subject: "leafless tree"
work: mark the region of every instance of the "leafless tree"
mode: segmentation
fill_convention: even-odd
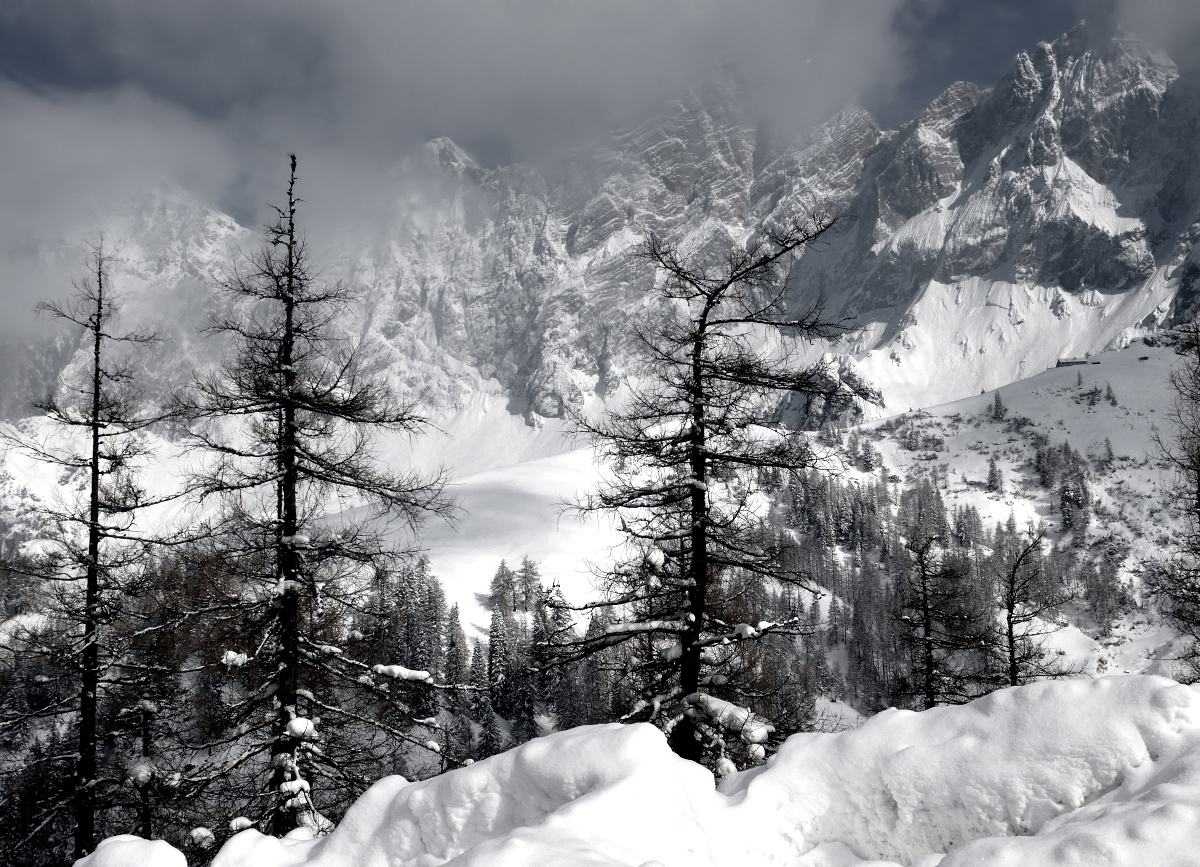
[[[8,446],[60,470],[65,483],[59,500],[41,506],[42,535],[35,554],[24,566],[45,585],[46,620],[17,638],[19,653],[52,659],[74,689],[58,681],[55,697],[46,704],[0,721],[0,727],[27,725],[38,718],[75,727],[75,755],[47,759],[47,778],[53,777],[52,767],[68,757],[74,765],[70,798],[47,804],[29,836],[55,821],[59,811],[70,809],[74,858],[93,852],[97,841],[97,814],[123,779],[102,774],[98,762],[102,702],[107,692],[127,682],[116,634],[108,628],[125,610],[130,587],[149,542],[134,523],[139,511],[157,502],[138,482],[138,468],[152,453],[144,431],[165,418],[142,399],[138,383],[141,352],[156,343],[155,335],[142,331],[120,332],[110,273],[111,260],[101,241],[91,248],[90,276],[74,284],[76,292],[65,302],[41,302],[37,310],[78,329],[88,362],[65,376],[60,388],[32,402],[45,421],[21,426],[5,437]]]
[[[406,739],[405,720],[390,718],[377,705],[403,709],[371,664],[372,629],[378,626],[378,604],[406,552],[386,543],[380,522],[393,519],[415,532],[427,515],[450,517],[453,505],[443,496],[443,476],[389,471],[376,454],[376,436],[383,432],[412,436],[428,427],[415,403],[399,401],[385,381],[364,372],[358,342],[338,335],[338,320],[355,298],[343,283],[323,283],[312,269],[306,243],[296,224],[296,157],[292,156],[286,203],[266,229],[264,241],[220,286],[232,302],[230,312],[214,320],[211,330],[232,337],[233,350],[216,372],[199,378],[180,402],[193,420],[190,437],[204,459],[190,486],[202,500],[216,499],[223,507],[212,525],[213,559],[224,561],[234,574],[224,583],[243,643],[225,667],[241,679],[239,697],[228,710],[237,750],[227,754],[229,769],[210,769],[184,785],[211,786],[235,772],[256,769],[258,792],[245,792],[239,806],[266,832],[281,835],[303,823],[319,823],[319,787],[345,800],[356,796],[366,783],[356,777],[354,748],[337,751],[324,734],[354,726],[369,734],[357,747],[374,755]],[[353,520],[348,511],[367,504],[375,509],[367,520]]]
[[[630,384],[627,402],[597,422],[577,414],[577,426],[595,441],[612,478],[578,507],[617,515],[631,553],[602,576],[602,599],[586,607],[601,613],[587,633],[557,648],[561,659],[577,659],[624,647],[624,676],[636,682],[636,699],[626,719],[651,719],[669,731],[672,749],[688,759],[713,758],[712,746],[736,716],[743,735],[764,730],[748,708],[721,719],[717,695],[747,699],[738,689],[741,644],[800,630],[799,622],[742,622],[734,617],[751,583],[810,585],[789,557],[789,536],[767,530],[755,509],[756,480],[761,471],[802,469],[819,462],[807,436],[779,422],[780,396],[845,400],[870,395],[865,386],[840,380],[830,364],[799,365],[778,336],[810,341],[836,332],[817,302],[798,315],[790,312],[786,274],[792,257],[831,228],[832,220],[820,217],[776,230],[762,230],[746,246],[734,244],[715,261],[703,252],[688,256],[674,242],[652,235],[641,252],[653,270],[653,293],[658,303],[637,332],[645,363],[640,381]]]
[[[1187,642],[1182,659],[1190,680],[1200,679],[1200,322],[1194,321],[1179,329],[1180,340],[1177,349],[1182,359],[1171,369],[1168,380],[1175,397],[1167,417],[1175,430],[1167,434],[1153,433],[1159,455],[1176,473],[1175,481],[1167,494],[1173,498],[1184,513],[1185,527],[1172,553],[1147,569],[1146,580],[1148,589],[1156,596],[1163,611],[1182,632]]]

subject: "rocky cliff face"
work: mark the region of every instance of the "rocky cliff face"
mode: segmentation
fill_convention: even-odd
[[[371,244],[346,245],[330,254],[325,273],[357,286],[366,302],[345,328],[364,341],[372,363],[439,413],[449,413],[481,391],[502,392],[510,410],[535,423],[611,389],[615,377],[631,369],[630,322],[647,314],[649,273],[634,253],[650,231],[665,234],[698,252],[744,241],[759,224],[827,210],[840,216],[827,242],[796,261],[790,277],[798,307],[820,297],[851,329],[831,349],[843,355],[843,371],[863,376],[880,388],[889,410],[939,403],[1032,374],[1063,356],[1098,351],[1200,308],[1200,163],[1196,159],[1200,89],[1129,35],[1091,32],[1084,26],[1020,55],[995,88],[957,82],[900,130],[884,131],[862,110],[847,110],[791,145],[778,148],[747,120],[736,76],[724,75],[678,101],[672,112],[545,166],[485,170],[447,138],[435,140],[409,165],[413,174],[437,179],[406,199],[393,225]],[[128,208],[110,230],[131,317],[164,323],[172,339],[155,381],[169,383],[216,355],[189,330],[213,302],[210,275],[255,239],[232,221],[171,193]]]
[[[868,158],[833,254],[803,260],[793,277],[836,298],[838,309],[864,327],[855,344],[866,370],[902,408],[927,402],[921,381],[942,381],[947,399],[989,388],[1049,366],[1057,355],[1080,355],[1125,341],[1168,317],[1192,245],[1188,229],[1197,217],[1196,196],[1179,190],[1181,176],[1172,164],[1192,148],[1181,133],[1197,116],[1195,100],[1186,98],[1170,59],[1152,54],[1125,33],[1104,39],[1084,27],[1018,56],[995,89],[981,93],[969,84],[954,84],[908,126],[883,136]]]

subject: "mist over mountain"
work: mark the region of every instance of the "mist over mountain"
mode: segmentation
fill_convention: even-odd
[[[635,254],[649,232],[664,235],[697,252],[744,241],[758,227],[823,211],[838,215],[834,230],[796,262],[789,278],[795,306],[823,299],[828,313],[851,328],[830,350],[883,393],[885,413],[951,400],[1034,374],[1064,357],[1110,349],[1195,310],[1199,272],[1192,250],[1200,230],[1200,179],[1193,159],[1200,98],[1192,76],[1180,76],[1172,60],[1102,21],[1020,53],[994,88],[956,82],[899,130],[882,130],[866,110],[846,109],[798,140],[782,143],[751,120],[747,90],[732,67],[694,87],[662,115],[545,163],[487,167],[452,139],[436,137],[404,162],[395,208],[367,234],[330,245],[315,237],[328,279],[345,279],[363,298],[344,326],[403,391],[418,396],[436,416],[445,416],[480,391],[502,390],[509,410],[534,424],[609,391],[617,377],[633,371],[630,322],[644,313],[650,272]],[[156,365],[155,387],[165,391],[220,354],[194,331],[218,300],[214,279],[234,265],[255,234],[175,187],[128,198],[100,223],[118,269],[114,280],[130,324],[155,326],[167,339]],[[19,391],[47,383],[46,347],[38,345],[26,365],[10,365],[2,407],[10,417],[21,414]],[[46,255],[68,259],[66,244]]]

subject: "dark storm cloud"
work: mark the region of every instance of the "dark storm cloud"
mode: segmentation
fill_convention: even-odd
[[[986,87],[995,83],[1018,53],[1042,41],[1053,40],[1085,18],[1110,17],[1113,0],[907,0],[897,9],[893,26],[901,51],[902,77],[892,82],[881,82],[877,90],[866,97],[867,106],[884,126],[896,126],[910,119],[952,82],[965,79]]]
[[[894,0],[755,0],[739,3],[698,0],[563,2],[528,0],[316,3],[312,2],[171,2],[167,0],[11,0],[0,13],[0,74],[33,89],[78,91],[129,85],[254,140],[286,136],[336,143],[354,152],[394,157],[404,147],[438,133],[477,142],[495,158],[528,159],[593,137],[613,122],[632,121],[713,70],[721,59],[735,59],[753,86],[770,97],[786,93],[795,115],[837,107],[890,66],[894,54],[890,29]]]
[[[881,82],[878,90],[864,96],[867,106],[884,125],[897,125],[911,118],[951,81],[962,79],[990,87],[1010,65],[1015,54],[1042,41],[1051,41],[1085,19],[1100,33],[1110,33],[1118,24],[1156,48],[1165,51],[1186,74],[1200,72],[1200,3],[1195,0],[968,0],[903,0],[894,18],[894,33],[899,49],[900,78],[893,82]]]
[[[539,159],[603,136],[614,126],[642,121],[730,59],[758,99],[755,110],[774,115],[782,133],[794,132],[834,112],[895,68],[897,52],[891,25],[897,0],[583,0],[349,0],[336,4],[311,0],[206,0],[8,0],[0,8],[0,224],[6,306],[24,308],[47,286],[39,243],[86,234],[112,199],[170,178],[249,225],[257,223],[281,187],[285,152],[300,153],[303,190],[313,216],[344,231],[371,221],[388,197],[389,170],[413,148],[434,135],[448,135],[476,152],[485,165]]]
[[[0,74],[15,87],[71,110],[88,100],[124,90],[140,94],[228,138],[245,164],[215,195],[250,200],[264,161],[289,150],[330,152],[330,161],[369,171],[392,163],[408,149],[436,134],[474,145],[488,162],[534,159],[603,135],[613,124],[638,121],[728,59],[736,61],[753,90],[792,126],[807,124],[846,103],[893,66],[892,0],[648,0],[592,0],[581,2],[514,0],[353,0],[336,4],[302,0],[250,3],[231,0],[9,0],[0,7]]]
[[[648,117],[725,61],[733,62],[753,98],[752,109],[783,137],[794,135],[849,103],[864,102],[889,125],[904,121],[955,78],[992,84],[1017,50],[1058,35],[1089,11],[1087,0],[503,0],[205,0],[6,0],[0,7],[0,220],[5,307],[25,306],[48,285],[31,250],[54,239],[85,234],[109,200],[169,179],[248,223],[256,224],[281,187],[286,151],[300,153],[305,197],[329,227],[369,223],[388,196],[390,171],[410,149],[435,135],[450,135],[489,165],[547,157]],[[1148,27],[1169,34],[1180,17],[1166,0],[1143,0],[1157,10]]]

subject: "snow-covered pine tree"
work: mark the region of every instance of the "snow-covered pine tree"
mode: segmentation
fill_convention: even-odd
[[[516,576],[505,560],[501,560],[496,572],[491,579],[489,596],[486,601],[489,608],[494,611],[498,610],[510,617],[517,608],[516,599]]]
[[[875,452],[875,446],[872,446],[871,441],[864,438],[863,443],[863,470],[870,473],[876,470],[878,462]]]
[[[443,715],[448,718],[445,723],[448,757],[461,763],[470,757],[474,738],[471,726],[472,713],[469,690],[452,688],[470,686],[470,650],[461,622],[459,607],[455,602],[447,615],[444,640],[445,648],[442,679],[448,688],[443,703]]]
[[[478,732],[473,741],[471,756],[475,758],[480,757],[479,750],[480,735],[489,723],[494,713],[490,700],[490,681],[487,662],[488,649],[476,638],[472,649],[469,676],[470,691],[468,695],[470,718],[473,724],[472,730]]]
[[[470,671],[470,649],[461,622],[459,604],[453,603],[446,619],[445,663],[444,682],[449,685],[464,685],[469,683]]]
[[[1062,526],[1064,530],[1073,532],[1077,543],[1082,544],[1085,538],[1084,534],[1090,520],[1091,495],[1082,466],[1074,465],[1063,471],[1059,487],[1059,503]]]
[[[506,613],[503,608],[499,606],[493,609],[489,628],[487,666],[488,676],[488,691],[491,707],[497,712],[505,716],[510,714],[515,704],[514,684],[511,675],[514,654],[513,641],[514,626],[511,615]]]
[[[1003,493],[1003,475],[996,458],[993,456],[989,458],[986,488],[989,492],[996,493]]]
[[[520,602],[516,607],[523,612],[529,612],[534,611],[541,596],[542,589],[540,570],[538,564],[527,556],[523,556],[520,566],[514,577],[514,597]]]

